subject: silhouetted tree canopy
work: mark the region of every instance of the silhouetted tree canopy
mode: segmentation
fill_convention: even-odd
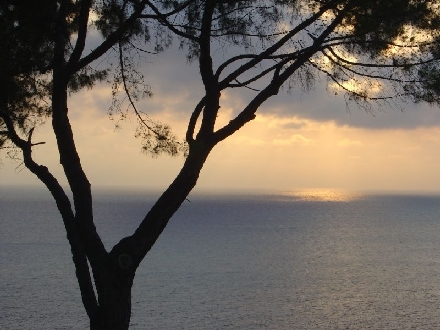
[[[2,44],[0,51],[0,148],[19,150],[25,166],[41,180],[54,197],[65,226],[83,302],[93,329],[128,329],[131,310],[131,289],[136,269],[195,185],[205,161],[214,146],[254,119],[260,106],[284,87],[309,90],[318,77],[326,77],[331,88],[369,111],[371,104],[384,105],[395,100],[440,103],[440,58],[439,1],[409,0],[257,0],[251,1],[229,0],[196,0],[164,1],[128,0],[14,0],[4,0],[0,5],[0,33]],[[179,174],[144,217],[133,234],[124,238],[107,252],[93,223],[93,203],[91,186],[83,169],[69,120],[68,104],[70,93],[93,87],[95,83],[108,78],[112,84],[112,99],[111,114],[125,117],[131,113],[138,119],[139,127],[136,134],[143,139],[143,149],[150,153],[186,154],[185,162]],[[138,98],[153,95],[140,70],[142,56],[134,56],[138,51],[144,54],[166,51],[173,41],[178,42],[185,57],[198,66],[204,95],[188,113],[188,127],[184,143],[177,140],[168,126],[148,117],[148,108],[138,109]],[[57,142],[60,160],[74,202],[48,168],[34,160],[32,135],[34,127],[46,119],[50,120]],[[229,89],[247,89],[249,98],[243,107],[234,109],[235,117],[222,127],[215,126],[221,108],[223,92]],[[112,53],[108,67],[97,69],[95,62]],[[98,33],[101,37],[92,42],[90,36]]]
[[[38,74],[47,70],[50,65],[53,48],[53,19],[56,12],[56,7],[54,1],[3,1],[0,5],[0,39],[2,43],[0,50],[0,93],[1,111],[8,111],[14,119],[18,127],[22,130],[26,130],[28,116],[37,121],[39,116],[46,115],[49,107],[47,98],[49,90]],[[6,135],[0,135],[0,147],[6,140]]]

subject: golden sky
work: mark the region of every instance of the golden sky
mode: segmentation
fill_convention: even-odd
[[[440,191],[440,108],[423,105],[403,104],[403,111],[397,108],[384,108],[371,114],[353,105],[347,110],[343,96],[332,93],[319,79],[316,88],[308,93],[283,91],[263,107],[254,121],[215,148],[202,171],[197,190],[269,190],[282,191],[309,188],[329,188],[355,190]],[[102,85],[91,91],[86,91],[73,95],[69,105],[75,136],[84,167],[93,186],[133,186],[145,189],[162,189],[169,185],[183,163],[183,158],[164,156],[152,158],[141,153],[140,142],[134,136],[134,118],[123,123],[121,128],[116,130],[106,114],[110,104],[110,91],[108,86]],[[138,106],[154,118],[171,125],[177,136],[183,137],[187,121],[193,108],[198,101],[203,89],[199,79],[196,64],[186,64],[183,53],[171,51],[156,57],[152,57],[145,66],[146,80],[151,86],[154,96],[139,102]],[[34,142],[47,141],[45,145],[36,146],[35,159],[46,166],[64,183],[49,125],[35,133]],[[27,170],[3,157],[0,172],[1,184],[38,184],[37,180]],[[241,91],[222,93],[222,112],[219,121],[227,121],[234,112],[238,111],[250,94]]]

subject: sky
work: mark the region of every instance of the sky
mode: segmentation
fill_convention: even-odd
[[[284,191],[319,188],[370,191],[440,191],[440,109],[436,106],[407,104],[379,109],[369,113],[353,104],[347,108],[343,95],[328,87],[324,77],[318,77],[314,88],[308,92],[283,90],[258,110],[256,119],[214,148],[203,169],[197,186],[197,190]],[[93,187],[131,187],[143,189],[164,189],[172,182],[183,163],[183,157],[162,156],[153,158],[142,153],[140,141],[134,137],[135,118],[123,121],[118,129],[108,115],[111,99],[109,84],[102,84],[92,89],[72,95],[69,104],[72,125],[83,166]],[[191,64],[186,61],[184,52],[173,48],[158,55],[148,55],[143,65],[146,81],[151,87],[153,97],[140,100],[137,107],[154,118],[170,125],[177,136],[183,138],[188,120],[203,91],[196,63]],[[38,162],[49,167],[61,183],[65,184],[59,163],[54,139],[49,123],[34,133],[34,142],[46,141],[46,144],[35,147],[34,156]],[[39,185],[39,181],[19,163],[14,162],[1,155],[0,185]],[[222,104],[219,122],[226,123],[244,104],[252,91],[222,93]]]

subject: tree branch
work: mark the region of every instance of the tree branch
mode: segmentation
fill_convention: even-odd
[[[72,256],[80,288],[82,300],[87,313],[91,319],[98,313],[98,304],[93,287],[86,255],[81,243],[76,227],[75,218],[70,201],[63,189],[55,177],[50,172],[47,167],[37,164],[32,157],[32,146],[35,145],[31,141],[34,128],[30,130],[27,141],[20,138],[15,130],[12,120],[7,114],[1,111],[0,116],[3,120],[8,130],[7,132],[8,136],[11,140],[22,152],[25,166],[45,185],[52,195],[56,203],[58,209],[62,217],[65,229],[67,234],[67,238],[71,248]]]
[[[435,61],[439,60],[440,57],[436,57],[425,60],[423,60],[415,62],[400,64],[396,63],[390,64],[366,63],[362,62],[355,62],[345,59],[340,56],[334,51],[332,47],[326,45],[325,49],[328,49],[333,56],[338,60],[346,64],[354,66],[358,66],[374,68],[405,68],[431,63]]]
[[[321,45],[325,40],[336,28],[344,18],[344,14],[348,8],[339,11],[336,17],[321,34],[320,36],[314,39],[313,45],[305,49],[291,65],[281,72],[281,66],[276,68],[272,81],[256,95],[254,99],[243,109],[237,117],[233,119],[226,125],[214,133],[214,139],[216,143],[220,142],[241,128],[247,123],[255,118],[255,113],[262,103],[272,96],[277,94],[282,84],[299,68],[321,49]]]
[[[123,52],[122,47],[120,43],[118,43],[119,57],[120,68],[121,72],[121,76],[125,93],[129,101],[129,102],[135,113],[135,114],[139,120],[148,130],[152,132],[158,136],[158,133],[143,119],[134,102],[131,96],[129,89],[128,89],[124,66]]]
[[[281,70],[282,67],[289,62],[295,59],[295,57],[289,58],[291,57],[289,57],[278,63],[277,63],[270,67],[264,70],[258,74],[251,78],[250,78],[243,82],[239,82],[236,78],[237,83],[231,83],[226,87],[234,88],[247,86],[253,82],[254,82],[265,76],[271,72],[277,70]]]
[[[319,11],[308,18],[299,24],[293,29],[290,31],[278,41],[264,51],[258,55],[254,57],[247,63],[243,65],[239,68],[230,74],[220,82],[220,88],[223,89],[223,86],[227,85],[236,79],[242,74],[253,67],[258,64],[269,56],[273,54],[278,50],[290,40],[297,34],[308,26],[312,24],[322,16],[326,12],[330,9],[334,9],[334,4],[331,2],[321,7]],[[220,75],[221,71],[225,69],[227,65],[223,65],[218,68],[216,75]]]
[[[92,0],[82,0],[78,20],[78,34],[75,46],[73,50],[69,60],[66,66],[70,66],[77,63],[80,58],[85,46],[86,39],[89,14],[92,4]]]
[[[93,220],[93,212],[91,191],[90,184],[82,168],[79,155],[76,148],[71,125],[69,121],[67,105],[67,87],[72,71],[66,68],[64,54],[68,40],[66,30],[66,1],[63,1],[59,11],[59,17],[57,21],[55,42],[54,49],[52,96],[52,125],[54,133],[56,137],[60,160],[73,195],[75,207],[75,222],[78,235],[88,259],[93,267],[98,267],[108,254],[96,230]]]
[[[395,78],[393,78],[389,76],[381,75],[369,74],[365,72],[361,72],[353,69],[348,66],[341,63],[337,61],[331,56],[324,51],[326,50],[322,50],[323,55],[327,58],[334,64],[342,69],[352,73],[353,75],[360,76],[373,79],[387,80],[388,81],[403,83],[418,83],[422,81],[418,80],[407,80]]]
[[[349,94],[365,100],[375,101],[382,100],[392,99],[394,96],[376,97],[371,97],[366,94],[357,92],[346,87],[328,71],[322,68],[321,68],[314,63],[310,61],[308,63],[318,70],[322,72],[332,80],[332,81],[336,83],[338,87],[339,87]]]
[[[201,126],[198,135],[207,137],[211,135],[214,129],[216,119],[219,107],[219,100],[220,92],[217,79],[213,71],[213,62],[211,54],[211,31],[212,19],[215,8],[215,1],[206,1],[203,13],[200,37],[199,38],[199,44],[200,50],[199,61],[200,73],[205,90],[205,105],[203,109],[203,116]]]
[[[130,16],[117,30],[112,33],[98,46],[87,55],[76,62],[69,65],[69,70],[70,74],[76,72],[85,67],[100,57],[104,54],[117,43],[124,34],[140,16],[145,7],[147,1],[144,0],[139,2],[133,13]]]
[[[175,8],[175,9],[169,12],[165,13],[160,13],[160,12],[157,7],[152,4],[150,0],[145,3],[157,14],[155,15],[150,15],[144,14],[146,15],[141,15],[142,18],[153,19],[161,19],[169,17],[174,15],[182,11],[188,7],[191,3],[195,2],[195,0],[188,0]]]
[[[153,11],[156,15],[140,15],[140,18],[151,19],[158,19],[163,25],[167,27],[178,36],[185,38],[192,41],[197,42],[198,40],[199,39],[178,29],[172,24],[167,20],[167,17],[176,13],[179,11],[184,9],[191,4],[195,0],[190,0],[185,3],[181,6],[179,10],[175,11],[173,11],[173,14],[169,13],[170,14],[162,14],[159,9],[155,6],[149,1],[147,1],[149,6]]]
[[[191,115],[188,126],[186,134],[186,141],[189,143],[193,141],[195,137],[193,137],[196,124],[199,117],[205,105],[205,97],[203,97],[197,105]]]

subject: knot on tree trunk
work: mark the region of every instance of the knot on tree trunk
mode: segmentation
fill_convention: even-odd
[[[133,264],[133,262],[132,258],[129,254],[125,253],[120,253],[117,259],[119,267],[124,270],[126,270],[130,268]]]

